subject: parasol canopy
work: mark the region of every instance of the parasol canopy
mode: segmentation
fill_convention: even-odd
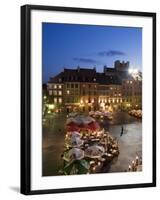
[[[66,152],[65,153],[63,158],[65,158],[63,159],[69,162],[72,160],[80,160],[84,158],[84,151],[78,148],[73,148],[68,151]]]
[[[67,129],[67,131],[72,131],[85,130],[89,130],[94,131],[99,129],[100,127],[98,123],[91,117],[82,115],[78,115],[80,116],[75,116],[77,117],[67,119],[66,125]]]
[[[73,131],[68,134],[72,137],[79,137],[80,139],[81,135],[80,133],[76,131]]]
[[[95,121],[95,119],[89,116],[81,115],[77,115],[77,116],[69,118],[68,118],[66,123],[67,125],[71,123],[72,122],[73,122],[79,125],[80,124],[87,124],[93,121]]]
[[[99,124],[95,121],[94,122],[90,122],[87,126],[87,128],[91,130],[91,131],[95,131],[100,129],[100,128]]]
[[[89,147],[85,150],[85,156],[88,157],[93,158],[97,158],[101,157],[104,153],[105,151],[103,147],[102,146],[94,145]]]

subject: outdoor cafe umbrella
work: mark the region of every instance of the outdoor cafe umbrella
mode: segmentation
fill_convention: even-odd
[[[96,122],[90,122],[87,126],[87,128],[91,130],[91,131],[95,131],[100,129],[100,128],[99,124],[95,121]]]
[[[78,131],[79,129],[78,125],[76,123],[72,121],[71,122],[67,124],[66,128],[68,132]]]
[[[77,115],[76,117],[68,118],[66,123],[67,125],[71,123],[72,122],[73,122],[79,125],[82,124],[87,124],[93,121],[95,121],[94,118],[93,118],[89,116],[81,115]]]

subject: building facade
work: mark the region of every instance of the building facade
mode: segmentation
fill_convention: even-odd
[[[114,68],[110,68],[104,65],[104,71],[101,73],[97,72],[95,68],[88,69],[84,68],[77,67],[77,69],[65,69],[57,75],[51,78],[47,84],[48,96],[49,102],[54,104],[56,108],[62,108],[68,112],[75,111],[88,111],[101,109],[102,110],[127,109],[133,107],[141,108],[142,104],[142,76],[139,75],[135,77],[128,73],[129,67],[129,62],[125,62],[115,61]]]

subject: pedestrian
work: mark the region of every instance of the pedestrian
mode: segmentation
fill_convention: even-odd
[[[124,135],[123,134],[123,130],[124,132],[123,125],[121,128],[121,132],[120,136]]]

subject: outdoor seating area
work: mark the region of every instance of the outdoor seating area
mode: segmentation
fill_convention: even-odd
[[[110,120],[112,120],[113,117],[111,112],[107,111],[91,111],[90,110],[89,115],[95,118],[106,118]]]
[[[112,137],[110,133],[105,131],[105,130],[100,128],[99,124],[97,123],[95,119],[89,116],[81,115],[76,115],[75,117],[71,117],[67,119],[66,124],[66,131],[64,151],[62,157],[64,164],[63,168],[61,171],[62,175],[74,174],[100,173],[102,168],[110,163],[113,159],[115,157],[119,155],[119,149],[117,140],[113,137]]]
[[[129,111],[129,113],[130,115],[135,117],[138,118],[142,118],[142,110],[133,110]]]
[[[134,161],[133,159],[131,163],[128,167],[128,170],[129,172],[142,171],[142,159],[140,159],[137,155]]]

